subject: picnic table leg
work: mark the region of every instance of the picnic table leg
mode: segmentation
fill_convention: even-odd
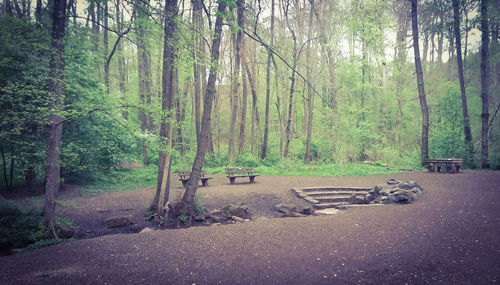
[[[458,173],[460,168],[460,166],[458,165],[455,166],[456,173]]]
[[[186,187],[188,181],[186,180],[182,180],[183,187]]]
[[[250,182],[250,183],[254,183],[255,181],[255,176],[249,176]]]
[[[430,164],[427,166],[428,172],[434,172],[434,165]]]
[[[235,181],[235,177],[231,177],[229,178],[230,180],[230,184],[234,184]]]
[[[208,186],[208,179],[202,179],[202,185],[204,186]]]

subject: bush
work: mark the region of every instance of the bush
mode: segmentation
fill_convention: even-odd
[[[0,252],[14,248],[22,248],[42,238],[44,235],[42,224],[42,218],[39,212],[33,209],[27,211],[23,211],[16,205],[12,202],[2,198],[0,198]]]
[[[259,163],[256,157],[250,154],[245,153],[243,154],[242,154],[237,157],[236,158],[233,164],[235,165],[233,166],[244,167],[256,167],[260,164]]]

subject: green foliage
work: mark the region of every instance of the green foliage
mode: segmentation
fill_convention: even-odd
[[[76,240],[72,238],[70,239],[43,239],[39,240],[25,248],[25,252],[31,251],[37,249],[49,246],[55,245],[66,242]]]
[[[42,225],[42,219],[39,211],[33,209],[26,211],[21,210],[19,207],[12,202],[0,197],[0,251],[2,251],[14,248],[22,248],[38,240],[44,236],[44,233]]]
[[[233,164],[235,165],[233,166],[244,167],[255,167],[259,165],[259,163],[256,157],[250,154],[244,153],[236,157]]]
[[[185,215],[186,214],[181,214],[178,218],[180,222],[185,223],[189,220],[189,216]]]

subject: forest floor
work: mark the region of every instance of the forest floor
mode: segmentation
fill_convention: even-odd
[[[434,283],[457,284],[488,284],[500,282],[500,172],[467,170],[457,174],[417,172],[359,177],[294,177],[260,176],[256,178],[257,183],[251,184],[242,178],[233,186],[224,175],[214,175],[208,186],[198,188],[198,200],[210,210],[222,207],[231,203],[245,203],[249,208],[252,221],[243,223],[178,229],[162,229],[156,226],[152,232],[135,233],[145,227],[153,227],[151,223],[144,220],[144,214],[154,194],[154,187],[131,191],[106,193],[89,197],[84,190],[70,186],[64,187],[58,197],[57,215],[70,222],[85,234],[85,238],[24,253],[0,257],[0,284],[280,284],[421,284]],[[274,204],[291,203],[301,207],[308,205],[292,193],[291,188],[313,186],[357,186],[370,187],[387,181],[392,178],[402,181],[415,180],[425,189],[423,196],[413,204],[355,208],[343,210],[334,215],[293,218],[277,218],[281,214],[273,210]],[[128,215],[136,224],[108,230],[103,224],[104,219],[119,215]],[[177,199],[183,191],[179,181],[173,181],[171,197]],[[24,199],[17,197],[16,202],[26,205],[39,202],[38,198]]]

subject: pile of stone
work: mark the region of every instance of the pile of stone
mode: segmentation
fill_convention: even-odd
[[[310,206],[308,206],[300,210],[294,205],[292,204],[278,204],[274,206],[274,210],[279,212],[282,213],[281,217],[302,217],[315,214],[315,210]]]
[[[424,189],[415,181],[402,182],[392,179],[383,184],[377,185],[365,195],[365,203],[370,204],[383,204],[406,203],[411,203],[415,201],[419,196],[423,194]]]
[[[205,214],[194,217],[195,221],[205,221],[205,223],[222,224],[226,223],[243,222],[249,221],[248,206],[242,203],[237,203],[235,204],[230,204],[220,209],[217,209]]]

